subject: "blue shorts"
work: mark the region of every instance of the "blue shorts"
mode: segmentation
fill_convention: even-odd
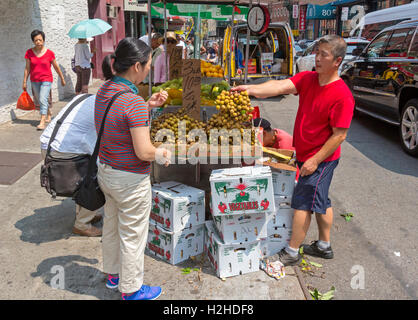
[[[327,208],[331,207],[331,202],[328,196],[330,186],[334,170],[337,167],[339,160],[333,160],[335,161],[323,162],[320,164],[315,172],[308,176],[300,176],[292,197],[291,206],[293,209],[300,210],[309,211],[317,213],[326,214]],[[302,162],[297,162],[300,169],[303,164]]]

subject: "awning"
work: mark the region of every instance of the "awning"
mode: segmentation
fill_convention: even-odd
[[[331,4],[327,4],[322,6],[318,5],[308,5],[307,9],[306,18],[311,20],[315,19],[320,20],[335,19],[336,17],[336,7]]]

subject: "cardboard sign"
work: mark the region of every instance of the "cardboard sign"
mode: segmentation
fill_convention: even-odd
[[[182,61],[183,52],[183,48],[177,46],[173,48],[173,50],[170,55],[169,68],[169,78],[170,80],[177,79],[181,77],[183,60]]]
[[[195,119],[200,120],[200,107],[201,101],[200,97],[201,89],[201,64],[199,59],[185,59],[183,65],[183,94],[182,107],[186,110],[187,114]]]

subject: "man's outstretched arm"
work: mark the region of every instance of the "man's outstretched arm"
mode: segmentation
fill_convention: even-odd
[[[284,80],[271,80],[261,84],[255,85],[242,85],[235,87],[231,88],[231,91],[247,91],[249,95],[258,98],[265,98],[287,94],[297,94],[297,89],[293,83],[289,78]]]

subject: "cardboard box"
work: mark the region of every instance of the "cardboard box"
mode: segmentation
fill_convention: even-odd
[[[276,209],[291,208],[291,201],[292,197],[291,196],[281,195],[274,195],[275,207]]]
[[[159,226],[164,228],[169,231],[177,232],[187,227],[203,224],[205,221],[205,191],[173,181],[168,181],[158,184],[154,184],[152,188],[152,206],[150,216],[150,220]]]
[[[211,211],[214,216],[234,214],[247,214],[265,212],[274,212],[275,206],[273,194],[272,177],[270,168],[266,166],[248,166],[250,167],[230,168],[217,170],[213,170],[210,177],[211,193]]]
[[[260,243],[261,257],[269,257],[277,253],[287,246],[291,238],[292,233],[292,229],[290,228],[273,227],[268,230],[269,234],[267,238],[261,240]]]
[[[203,224],[193,226],[190,228],[186,228],[177,232],[171,232],[158,226],[150,221],[147,245],[148,250],[151,255],[155,255],[169,263],[174,265],[186,260],[190,257],[203,253],[204,247],[204,243],[205,225]]]
[[[205,224],[205,241],[204,250],[207,255],[210,262],[216,271],[218,277],[223,278],[254,272],[259,270],[259,261],[261,257],[260,245],[259,241],[250,242],[239,244],[224,244],[222,242],[217,234],[213,221],[207,221]]]
[[[235,243],[252,242],[267,237],[267,221],[265,213],[258,213],[254,214],[233,215],[221,216],[213,216],[213,220],[217,231],[221,240],[225,243],[230,244]]]
[[[274,227],[288,228],[292,229],[293,217],[294,209],[290,208],[276,208],[276,210],[274,213],[270,213],[266,215],[267,225],[267,232],[269,235],[269,230]]]
[[[279,195],[292,196],[295,185],[296,175],[297,170],[296,163],[292,160],[294,160],[295,154],[293,150],[280,149],[268,148],[268,149],[279,153],[292,158],[291,163],[281,163],[282,159],[278,158],[274,158],[269,154],[265,153],[263,154],[271,157],[265,158],[257,161],[257,164],[262,164],[271,168],[272,173],[273,189],[275,195]],[[269,161],[260,161],[267,159]]]

